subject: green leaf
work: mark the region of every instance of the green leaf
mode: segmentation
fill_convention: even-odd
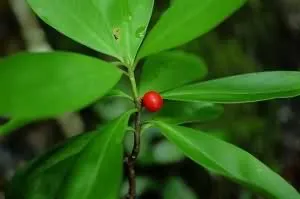
[[[123,91],[118,89],[114,89],[110,91],[106,96],[107,97],[116,97],[125,98],[130,100],[133,101],[133,98],[129,95]]]
[[[22,168],[17,171],[10,184],[6,188],[5,193],[5,197],[9,199],[19,198],[22,199],[29,199],[34,198],[35,190],[38,197],[39,195],[41,199],[45,199],[53,197],[59,189],[69,168],[72,164],[75,159],[76,159],[76,155],[80,153],[89,141],[96,135],[94,132],[83,134],[70,138],[63,143],[59,144],[55,147],[45,154],[35,159]]]
[[[11,120],[4,124],[0,126],[0,136],[3,136],[8,134],[17,129],[26,125],[31,122],[33,121],[29,120],[13,119],[11,119]]]
[[[143,71],[141,75],[141,80],[139,90],[140,95],[142,95],[146,92],[150,90],[154,90],[160,92],[172,89],[200,79],[204,77],[207,73],[207,69],[205,63],[197,56],[179,51],[170,51],[151,56],[147,59],[143,67]]]
[[[29,4],[38,16],[52,27],[74,40],[95,50],[115,57],[125,63],[132,65],[139,47],[143,39],[152,13],[153,5],[153,0],[63,0],[27,0]]]
[[[95,58],[90,57],[73,53],[59,52],[53,53],[21,53],[7,58],[0,61],[0,115],[3,115],[14,118],[30,119],[54,117],[66,112],[76,111],[94,102],[106,94],[119,80],[122,74],[120,70],[112,65]]]
[[[212,136],[196,130],[184,127],[169,124],[159,121],[155,121],[154,125],[159,128],[168,139],[179,147],[185,154],[194,161],[209,170],[216,173],[230,178],[257,191],[264,193],[268,196],[280,199],[295,199],[300,198],[299,193],[281,177],[266,166],[254,157],[245,151],[231,144],[227,143]]]
[[[71,139],[52,150],[34,161],[16,174],[6,192],[6,198],[11,199],[17,198],[24,199],[31,199],[35,198],[44,199],[78,199],[101,198],[114,199],[118,198],[122,179],[123,153],[123,139],[128,123],[129,118],[133,111],[131,110],[121,116],[117,119],[109,123],[97,132],[84,134]]]
[[[128,124],[128,120],[133,111],[129,111],[113,122],[104,127],[84,149],[80,155],[72,168],[69,172],[69,176],[66,182],[64,190],[60,191],[61,198],[66,199],[78,199],[101,198],[114,199],[119,197],[119,192],[123,175],[122,177],[123,157],[123,140]]]
[[[153,118],[156,119],[162,120],[169,123],[178,124],[197,122],[205,122],[216,119],[222,114],[224,110],[222,106],[213,104],[208,102],[185,102],[169,101],[165,101],[165,103],[163,107],[160,111],[153,115]]]
[[[176,177],[172,177],[174,178],[169,179],[164,189],[163,194],[163,199],[195,199],[199,198],[197,196],[190,187],[186,184],[184,182],[181,178]]]
[[[176,0],[162,16],[146,38],[143,44],[138,57],[141,58],[165,50],[170,49],[188,42],[202,35],[216,27],[220,23],[243,5],[247,0],[182,0]]]
[[[217,103],[238,103],[253,102],[265,100],[269,100],[279,98],[285,98],[294,97],[300,95],[300,72],[275,71],[277,72],[266,72],[252,73],[241,75],[237,75],[198,83],[174,89],[163,93],[164,99],[183,101],[205,101]]]

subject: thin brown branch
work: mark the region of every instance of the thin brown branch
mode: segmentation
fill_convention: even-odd
[[[134,142],[132,151],[130,155],[126,157],[126,162],[128,170],[128,174],[129,188],[127,196],[127,199],[135,199],[136,197],[136,183],[135,164],[136,160],[140,150],[140,143],[141,123],[141,104],[139,100],[137,99],[136,98],[135,103],[136,107],[138,111],[137,112],[135,116],[134,123],[134,130],[135,128],[134,135]]]

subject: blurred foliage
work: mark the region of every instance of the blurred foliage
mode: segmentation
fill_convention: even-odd
[[[165,188],[163,192],[163,198],[166,199],[197,199],[197,197],[193,191],[184,183],[182,179],[178,178],[171,178],[166,184]]]

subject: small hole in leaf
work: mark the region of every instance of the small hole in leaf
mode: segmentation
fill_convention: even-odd
[[[139,27],[136,31],[135,34],[135,36],[138,38],[143,38],[145,33],[146,27],[144,26]]]
[[[120,30],[121,32],[120,28],[114,28],[113,31],[113,35],[115,40],[118,41],[120,40]]]

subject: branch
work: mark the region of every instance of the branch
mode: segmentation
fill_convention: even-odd
[[[135,116],[134,121],[134,143],[133,148],[131,154],[127,156],[125,160],[128,168],[128,174],[129,188],[127,198],[130,199],[135,199],[136,197],[136,184],[135,163],[140,150],[140,143],[141,123],[141,111],[142,109],[140,100],[138,97],[134,72],[131,70],[129,70],[129,78],[131,83],[134,99],[136,109],[138,110]]]

